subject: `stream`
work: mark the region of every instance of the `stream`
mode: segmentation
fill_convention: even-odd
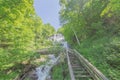
[[[52,54],[48,55],[48,57],[50,60],[44,65],[39,66],[41,67],[36,68],[36,73],[38,77],[38,80],[46,80],[46,79],[50,80],[50,76],[49,73],[51,69],[57,62],[59,58],[60,57],[56,57]]]
[[[48,59],[45,64],[38,67],[34,70],[33,69],[30,73],[29,71],[27,78],[24,80],[28,79],[26,80],[52,80],[50,74],[49,74],[53,66],[58,63],[58,61],[60,57],[61,56],[55,57],[55,55],[53,54],[48,54],[50,55],[46,55]]]
[[[56,64],[57,64],[60,57],[60,55],[57,57],[54,56],[54,54],[50,54],[48,55],[49,61],[44,65],[39,66],[41,67],[36,68],[36,73],[38,77],[38,79],[36,80],[51,80],[51,76],[49,74],[52,67]],[[67,42],[63,42],[63,47],[67,49],[68,47]]]
[[[46,55],[48,59],[45,64],[38,67],[34,70],[29,73],[27,79],[28,80],[52,80],[51,77],[50,72],[53,66],[59,62],[58,60],[59,60],[61,55],[62,55],[64,54],[59,54],[58,58],[57,56],[56,58],[54,54],[48,54],[50,55]],[[68,49],[68,47],[67,42],[63,42],[63,47],[67,49]],[[26,80],[26,79],[25,78],[25,80]]]

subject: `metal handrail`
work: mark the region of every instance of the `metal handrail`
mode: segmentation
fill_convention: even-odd
[[[68,66],[71,79],[71,80],[75,80],[75,76],[74,76],[72,67],[70,61],[69,55],[67,54],[69,54],[68,51],[69,50],[66,50],[67,56]]]
[[[86,66],[86,68],[90,73],[92,76],[94,80],[110,80],[108,78],[103,75],[100,71],[89,62],[88,61],[88,60],[83,57],[79,52],[74,49],[74,54],[79,58],[81,62],[84,66],[85,68]]]

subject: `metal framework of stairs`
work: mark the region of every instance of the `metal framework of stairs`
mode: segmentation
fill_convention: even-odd
[[[98,70],[90,63],[79,53],[75,50],[70,49],[68,50],[67,51],[67,58],[69,70],[70,75],[71,79],[72,80],[109,80]]]

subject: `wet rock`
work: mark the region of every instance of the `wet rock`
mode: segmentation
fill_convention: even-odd
[[[26,78],[26,79],[31,80],[38,80],[38,75],[37,77],[36,71],[32,71],[28,72],[28,74]]]
[[[47,76],[46,80],[52,80],[50,75],[48,76]]]

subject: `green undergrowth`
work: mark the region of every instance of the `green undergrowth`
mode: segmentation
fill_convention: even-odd
[[[58,45],[48,48],[48,53],[51,54],[55,54],[53,55],[58,56],[60,52],[64,51],[64,48]]]
[[[8,50],[0,48],[0,80],[14,80],[16,76],[17,76],[22,73],[22,72],[26,66],[31,65],[35,66],[35,67],[45,64],[48,60],[47,56],[43,54],[43,56],[41,53],[37,53],[33,51],[28,51],[20,49]],[[52,54],[56,54],[54,55],[58,56],[59,52],[63,50],[63,48],[61,47],[52,47],[51,49],[50,47],[46,53]],[[44,61],[40,61],[39,62],[40,58],[44,58],[46,60]]]
[[[68,69],[67,62],[62,62],[58,64],[53,67],[51,71],[52,80],[70,80],[69,72]]]
[[[41,56],[35,53],[36,52],[28,51],[16,50],[10,51],[2,49],[0,49],[0,80],[13,80],[16,76],[20,74],[25,67],[30,64],[33,65],[37,65],[37,63],[30,62],[33,60]]]
[[[95,66],[105,75],[111,80],[119,80],[120,78],[119,74],[120,75],[119,69],[120,71],[120,38],[116,36],[112,36],[114,37],[104,37],[96,39],[86,39],[85,41],[81,42],[81,45],[79,46],[74,47],[86,58]]]

